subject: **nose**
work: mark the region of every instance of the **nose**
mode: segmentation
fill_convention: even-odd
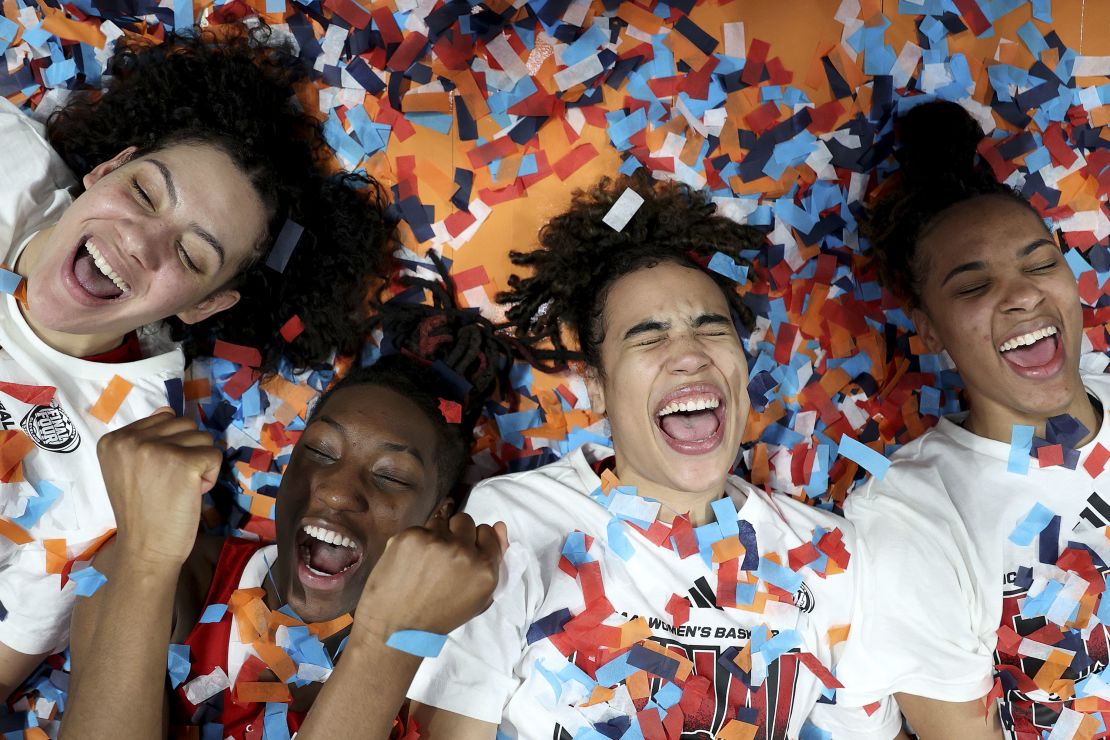
[[[145,269],[154,270],[173,250],[174,238],[172,226],[163,219],[155,215],[146,215],[120,228],[121,247],[125,254]]]
[[[1001,310],[1008,312],[1017,312],[1030,311],[1036,308],[1044,298],[1044,294],[1034,277],[1022,274],[1011,278],[1003,285],[1002,299],[1000,303]]]
[[[702,344],[695,336],[685,334],[674,338],[672,342],[672,351],[668,361],[668,365],[671,372],[686,374],[694,374],[702,370],[710,364],[710,358]]]
[[[348,511],[352,512],[366,510],[366,501],[361,492],[360,478],[356,471],[349,470],[341,461],[319,470],[312,480],[312,497],[321,502],[334,511]]]

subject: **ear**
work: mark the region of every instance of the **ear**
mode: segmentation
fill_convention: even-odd
[[[138,148],[133,146],[122,151],[110,160],[100,163],[82,178],[82,183],[85,189],[88,189],[106,175],[114,171],[129,161]]]
[[[591,411],[599,415],[605,415],[606,409],[604,386],[599,376],[598,371],[593,368],[587,368],[584,379],[587,389],[591,407]]]
[[[435,517],[441,518],[445,520],[450,518],[454,513],[456,509],[456,500],[451,496],[447,496],[437,507],[433,513],[434,518]]]
[[[239,291],[228,289],[212,294],[193,307],[177,314],[178,318],[186,324],[196,324],[220,312],[228,309],[237,304],[240,298]]]
[[[917,333],[931,353],[938,354],[946,349],[944,345],[927,313],[922,308],[913,308],[910,312],[910,317],[915,326]]]

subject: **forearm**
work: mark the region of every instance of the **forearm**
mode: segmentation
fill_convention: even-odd
[[[90,610],[86,616],[90,627],[82,634],[75,634],[75,657],[70,692],[70,700],[65,712],[61,736],[64,740],[93,737],[145,740],[162,736],[164,731],[162,718],[169,637],[171,631],[175,588],[180,569],[151,567],[146,565],[131,566],[136,560],[117,552],[114,565],[105,571],[108,581],[79,609]]]
[[[351,728],[357,728],[357,736],[368,738],[386,738],[400,709],[413,677],[421,662],[421,658],[389,648],[379,639],[351,639],[342,654],[334,671],[322,689],[298,734],[300,740],[309,740],[353,736]]]

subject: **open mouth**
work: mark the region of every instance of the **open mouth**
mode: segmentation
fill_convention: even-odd
[[[997,347],[999,353],[1018,374],[1028,377],[1042,377],[1053,374],[1062,364],[1063,351],[1058,329],[1054,326],[1047,326],[1009,339]]]
[[[655,421],[668,445],[682,454],[699,454],[712,450],[720,443],[723,436],[725,407],[723,395],[716,387],[708,384],[697,384],[678,388],[665,396],[655,411]]]
[[[333,588],[341,586],[347,575],[354,572],[363,559],[363,548],[351,538],[325,526],[306,524],[297,532],[296,540],[298,559],[298,573],[304,585],[316,588]]]
[[[74,276],[80,287],[93,297],[103,300],[112,300],[117,299],[129,293],[131,288],[112,268],[94,242],[92,237],[88,237],[77,248],[72,266]]]

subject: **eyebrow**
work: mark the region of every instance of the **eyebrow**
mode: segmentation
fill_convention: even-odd
[[[980,260],[959,265],[951,270],[945,277],[941,284],[942,287],[955,277],[966,272],[981,270],[986,268],[986,264]],[[1022,248],[1018,254],[1018,258],[1023,258],[1031,254],[1043,246],[1055,246],[1055,242],[1050,239],[1040,238]]]
[[[225,262],[225,249],[219,240],[213,235],[195,222],[190,222],[189,227],[197,236],[210,245],[217,255],[219,263],[218,269],[222,269]],[[168,197],[172,206],[177,206],[179,202],[175,184],[171,171],[165,163],[155,158],[148,159],[158,170],[163,178]]]
[[[426,464],[423,456],[418,448],[402,443],[385,441],[380,443],[379,447],[386,450],[408,454],[413,457],[423,466]],[[326,423],[345,436],[349,436],[348,430],[341,424],[332,418],[326,415],[319,416],[319,421]]]
[[[670,322],[653,319],[647,319],[636,324],[626,331],[623,338],[627,340],[646,333],[665,331],[671,328]],[[731,324],[730,320],[721,314],[713,313],[704,313],[699,315],[690,322],[691,327],[698,328],[709,325]]]

